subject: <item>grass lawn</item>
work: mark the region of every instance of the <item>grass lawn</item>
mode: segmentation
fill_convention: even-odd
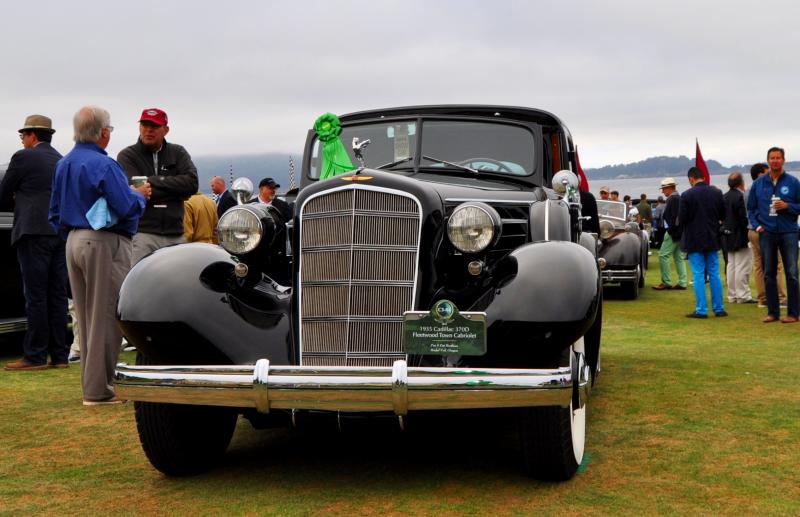
[[[241,418],[224,464],[206,475],[182,479],[167,478],[151,467],[138,443],[131,404],[106,407],[82,407],[78,369],[0,373],[0,515],[83,514],[407,515],[510,515],[617,514],[798,515],[800,507],[800,325],[761,324],[765,310],[752,305],[726,305],[730,317],[691,321],[683,316],[693,309],[693,291],[655,292],[648,286],[659,283],[657,263],[652,256],[647,287],[637,301],[616,300],[609,289],[604,308],[602,372],[589,401],[587,457],[579,473],[569,483],[540,483],[522,476],[513,435],[480,421],[403,436],[396,433],[301,435],[284,430],[257,431]],[[122,354],[122,360],[133,361],[132,354]]]

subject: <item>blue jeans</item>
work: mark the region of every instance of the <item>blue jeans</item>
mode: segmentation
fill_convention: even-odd
[[[765,287],[768,310],[768,314],[776,317],[780,316],[777,285],[777,264],[779,251],[783,262],[786,277],[787,299],[787,315],[796,317],[800,316],[800,293],[798,281],[798,232],[780,233],[762,232],[759,237],[759,242],[761,250],[765,280]]]
[[[722,282],[721,281],[719,271],[719,262],[718,251],[706,251],[704,252],[688,252],[688,258],[693,277],[693,285],[696,301],[695,312],[698,314],[707,315],[708,311],[705,289],[705,279],[706,273],[708,274],[711,293],[712,309],[715,314],[724,311]]]

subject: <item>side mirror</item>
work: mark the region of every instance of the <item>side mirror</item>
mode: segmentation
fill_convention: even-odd
[[[252,181],[249,178],[241,177],[234,180],[231,189],[239,205],[244,204],[248,202],[252,196],[254,189]]]

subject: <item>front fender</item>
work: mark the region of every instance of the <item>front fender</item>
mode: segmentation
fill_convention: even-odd
[[[487,320],[489,356],[503,363],[510,362],[498,358],[498,354],[518,361],[524,357],[550,355],[567,347],[586,333],[594,322],[601,299],[601,283],[596,259],[586,248],[576,243],[561,241],[531,243],[519,248],[500,261],[494,271],[497,283],[475,308],[487,312]]]
[[[243,287],[235,282],[233,274],[235,263],[227,252],[218,246],[195,243],[168,247],[157,251],[136,264],[128,274],[121,288],[118,307],[118,318],[126,338],[153,361],[169,364],[252,364],[259,358],[266,357],[275,364],[292,364],[290,329],[290,292],[263,281],[251,287]]]
[[[604,241],[599,251],[599,256],[605,259],[608,268],[622,267],[627,268],[634,268],[640,264],[642,255],[642,245],[640,237],[632,233],[621,233],[608,240]]]

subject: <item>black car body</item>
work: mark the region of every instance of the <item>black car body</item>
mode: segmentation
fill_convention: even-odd
[[[642,230],[636,222],[631,220],[626,204],[622,202],[606,200],[597,200],[600,222],[600,245],[598,254],[601,259],[603,284],[618,284],[621,288],[624,296],[630,299],[638,298],[639,291],[645,284],[645,277],[648,263],[649,239],[646,231]]]
[[[119,320],[126,336],[139,350],[138,366],[118,365],[117,394],[135,402],[142,445],[154,466],[169,474],[186,474],[206,469],[226,448],[238,413],[258,423],[288,415],[294,423],[307,411],[326,411],[339,415],[393,414],[401,424],[423,410],[515,408],[525,465],[533,475],[564,480],[572,476],[583,457],[587,395],[599,365],[602,291],[594,237],[581,231],[576,177],[567,170],[556,177],[557,192],[547,187],[560,169],[576,170],[574,147],[569,131],[554,115],[534,109],[490,106],[425,106],[360,112],[341,117],[341,141],[372,141],[363,153],[365,167],[318,182],[323,147],[312,130],[308,134],[294,218],[285,225],[277,211],[262,205],[241,205],[226,212],[218,225],[222,247],[187,244],[158,251],[132,268],[120,291]],[[410,320],[429,316],[442,326],[432,329],[459,342],[429,343],[427,333],[409,334]],[[448,326],[447,314],[465,312],[463,332]],[[479,333],[485,332],[485,350],[468,351],[468,346],[480,345]],[[259,231],[258,245],[248,239]]]
[[[0,267],[3,272],[3,280],[0,284],[0,339],[18,341],[24,336],[27,325],[22,279],[16,252],[11,245],[11,233],[13,226],[14,216],[13,211],[1,211],[0,216]],[[0,173],[0,181],[2,181],[5,172],[4,168]]]

